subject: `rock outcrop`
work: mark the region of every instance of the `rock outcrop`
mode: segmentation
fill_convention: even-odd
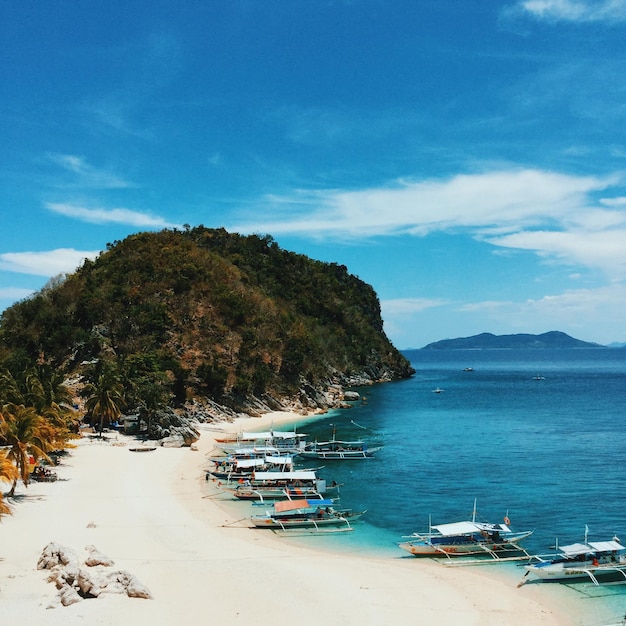
[[[89,598],[96,598],[107,593],[123,594],[132,597],[151,599],[152,595],[148,588],[139,581],[135,576],[124,570],[109,571],[114,564],[113,560],[100,552],[93,546],[86,546],[88,557],[81,563],[76,553],[70,548],[51,541],[43,550],[37,564],[37,569],[44,570],[49,570],[48,582],[53,582],[58,590],[58,602],[49,604],[48,608],[54,608],[59,605],[67,606]]]

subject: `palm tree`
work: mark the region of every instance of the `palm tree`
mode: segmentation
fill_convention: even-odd
[[[8,458],[6,450],[0,450],[0,482],[12,482],[18,478],[18,472],[14,463]],[[10,514],[10,509],[3,501],[3,494],[0,490],[0,517],[4,514]]]
[[[3,406],[1,411],[2,415],[0,422],[0,437],[8,447],[7,458],[15,464],[17,472],[8,496],[13,496],[19,477],[27,487],[30,477],[29,456],[33,456],[37,461],[40,457],[50,461],[47,452],[53,448],[50,438],[54,431],[36,411],[33,407],[8,403]]]
[[[80,419],[72,407],[73,400],[71,392],[65,384],[61,370],[54,368],[47,364],[38,364],[15,375],[7,370],[0,373],[0,404],[9,403],[33,407],[38,414],[48,420],[55,431],[53,438],[57,441],[59,448],[63,448],[77,431]]]
[[[91,373],[91,381],[86,384],[81,393],[86,399],[86,411],[91,414],[93,422],[97,423],[100,434],[112,421],[116,421],[121,416],[121,410],[125,404],[124,397],[124,389],[119,375],[112,362],[100,361]]]
[[[26,378],[32,404],[40,415],[50,422],[55,431],[55,438],[58,442],[60,448],[65,447],[68,440],[76,436],[81,418],[73,407],[73,396],[65,383],[62,371],[47,364],[39,364],[28,372]]]

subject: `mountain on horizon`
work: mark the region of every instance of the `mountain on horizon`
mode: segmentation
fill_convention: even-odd
[[[527,334],[495,335],[491,333],[483,333],[468,337],[442,340],[425,345],[422,349],[427,350],[472,349],[541,349],[594,348],[606,348],[600,344],[583,341],[572,337],[560,331],[551,331],[539,335]]]

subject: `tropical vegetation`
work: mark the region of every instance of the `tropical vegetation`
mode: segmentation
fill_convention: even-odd
[[[409,377],[413,372],[408,362],[390,343],[383,330],[379,301],[372,287],[348,272],[346,266],[318,261],[280,248],[271,236],[246,236],[200,227],[137,234],[111,244],[95,261],[87,260],[73,274],[53,278],[41,291],[5,310],[0,317],[0,447],[2,451],[2,479],[12,483],[11,494],[19,481],[29,484],[29,459],[46,460],[52,450],[67,448],[83,418],[101,432],[127,412],[137,415],[149,426],[164,407],[174,410],[200,398],[236,411],[250,411],[252,406],[280,407],[285,400],[315,406],[324,401],[324,391],[335,385],[343,386]]]

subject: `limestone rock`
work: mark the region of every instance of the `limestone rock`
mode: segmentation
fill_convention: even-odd
[[[37,569],[51,569],[56,566],[61,565],[65,566],[71,563],[78,563],[78,558],[75,552],[68,548],[54,542],[50,542],[43,550],[37,564]]]
[[[80,568],[76,581],[76,584],[82,597],[98,597],[102,592],[102,586],[100,577],[98,573],[86,568]]]
[[[153,597],[149,589],[138,580],[135,576],[124,570],[112,572],[106,570],[114,563],[111,559],[100,552],[93,546],[87,546],[88,557],[85,562],[85,567],[80,565],[75,553],[70,549],[55,543],[50,543],[44,549],[38,561],[37,568],[49,570],[48,582],[53,582],[59,591],[58,598],[60,603],[65,607],[85,599],[98,597],[105,593],[125,594],[129,597],[149,599]],[[47,608],[53,608],[58,605],[51,603]]]
[[[89,555],[85,561],[85,565],[92,567],[100,565],[108,567],[114,565],[114,561],[109,557],[105,555],[99,551],[92,545],[85,548],[89,553]]]
[[[60,601],[63,606],[69,606],[83,600],[75,588],[69,585],[65,585],[61,590],[59,595]]]

